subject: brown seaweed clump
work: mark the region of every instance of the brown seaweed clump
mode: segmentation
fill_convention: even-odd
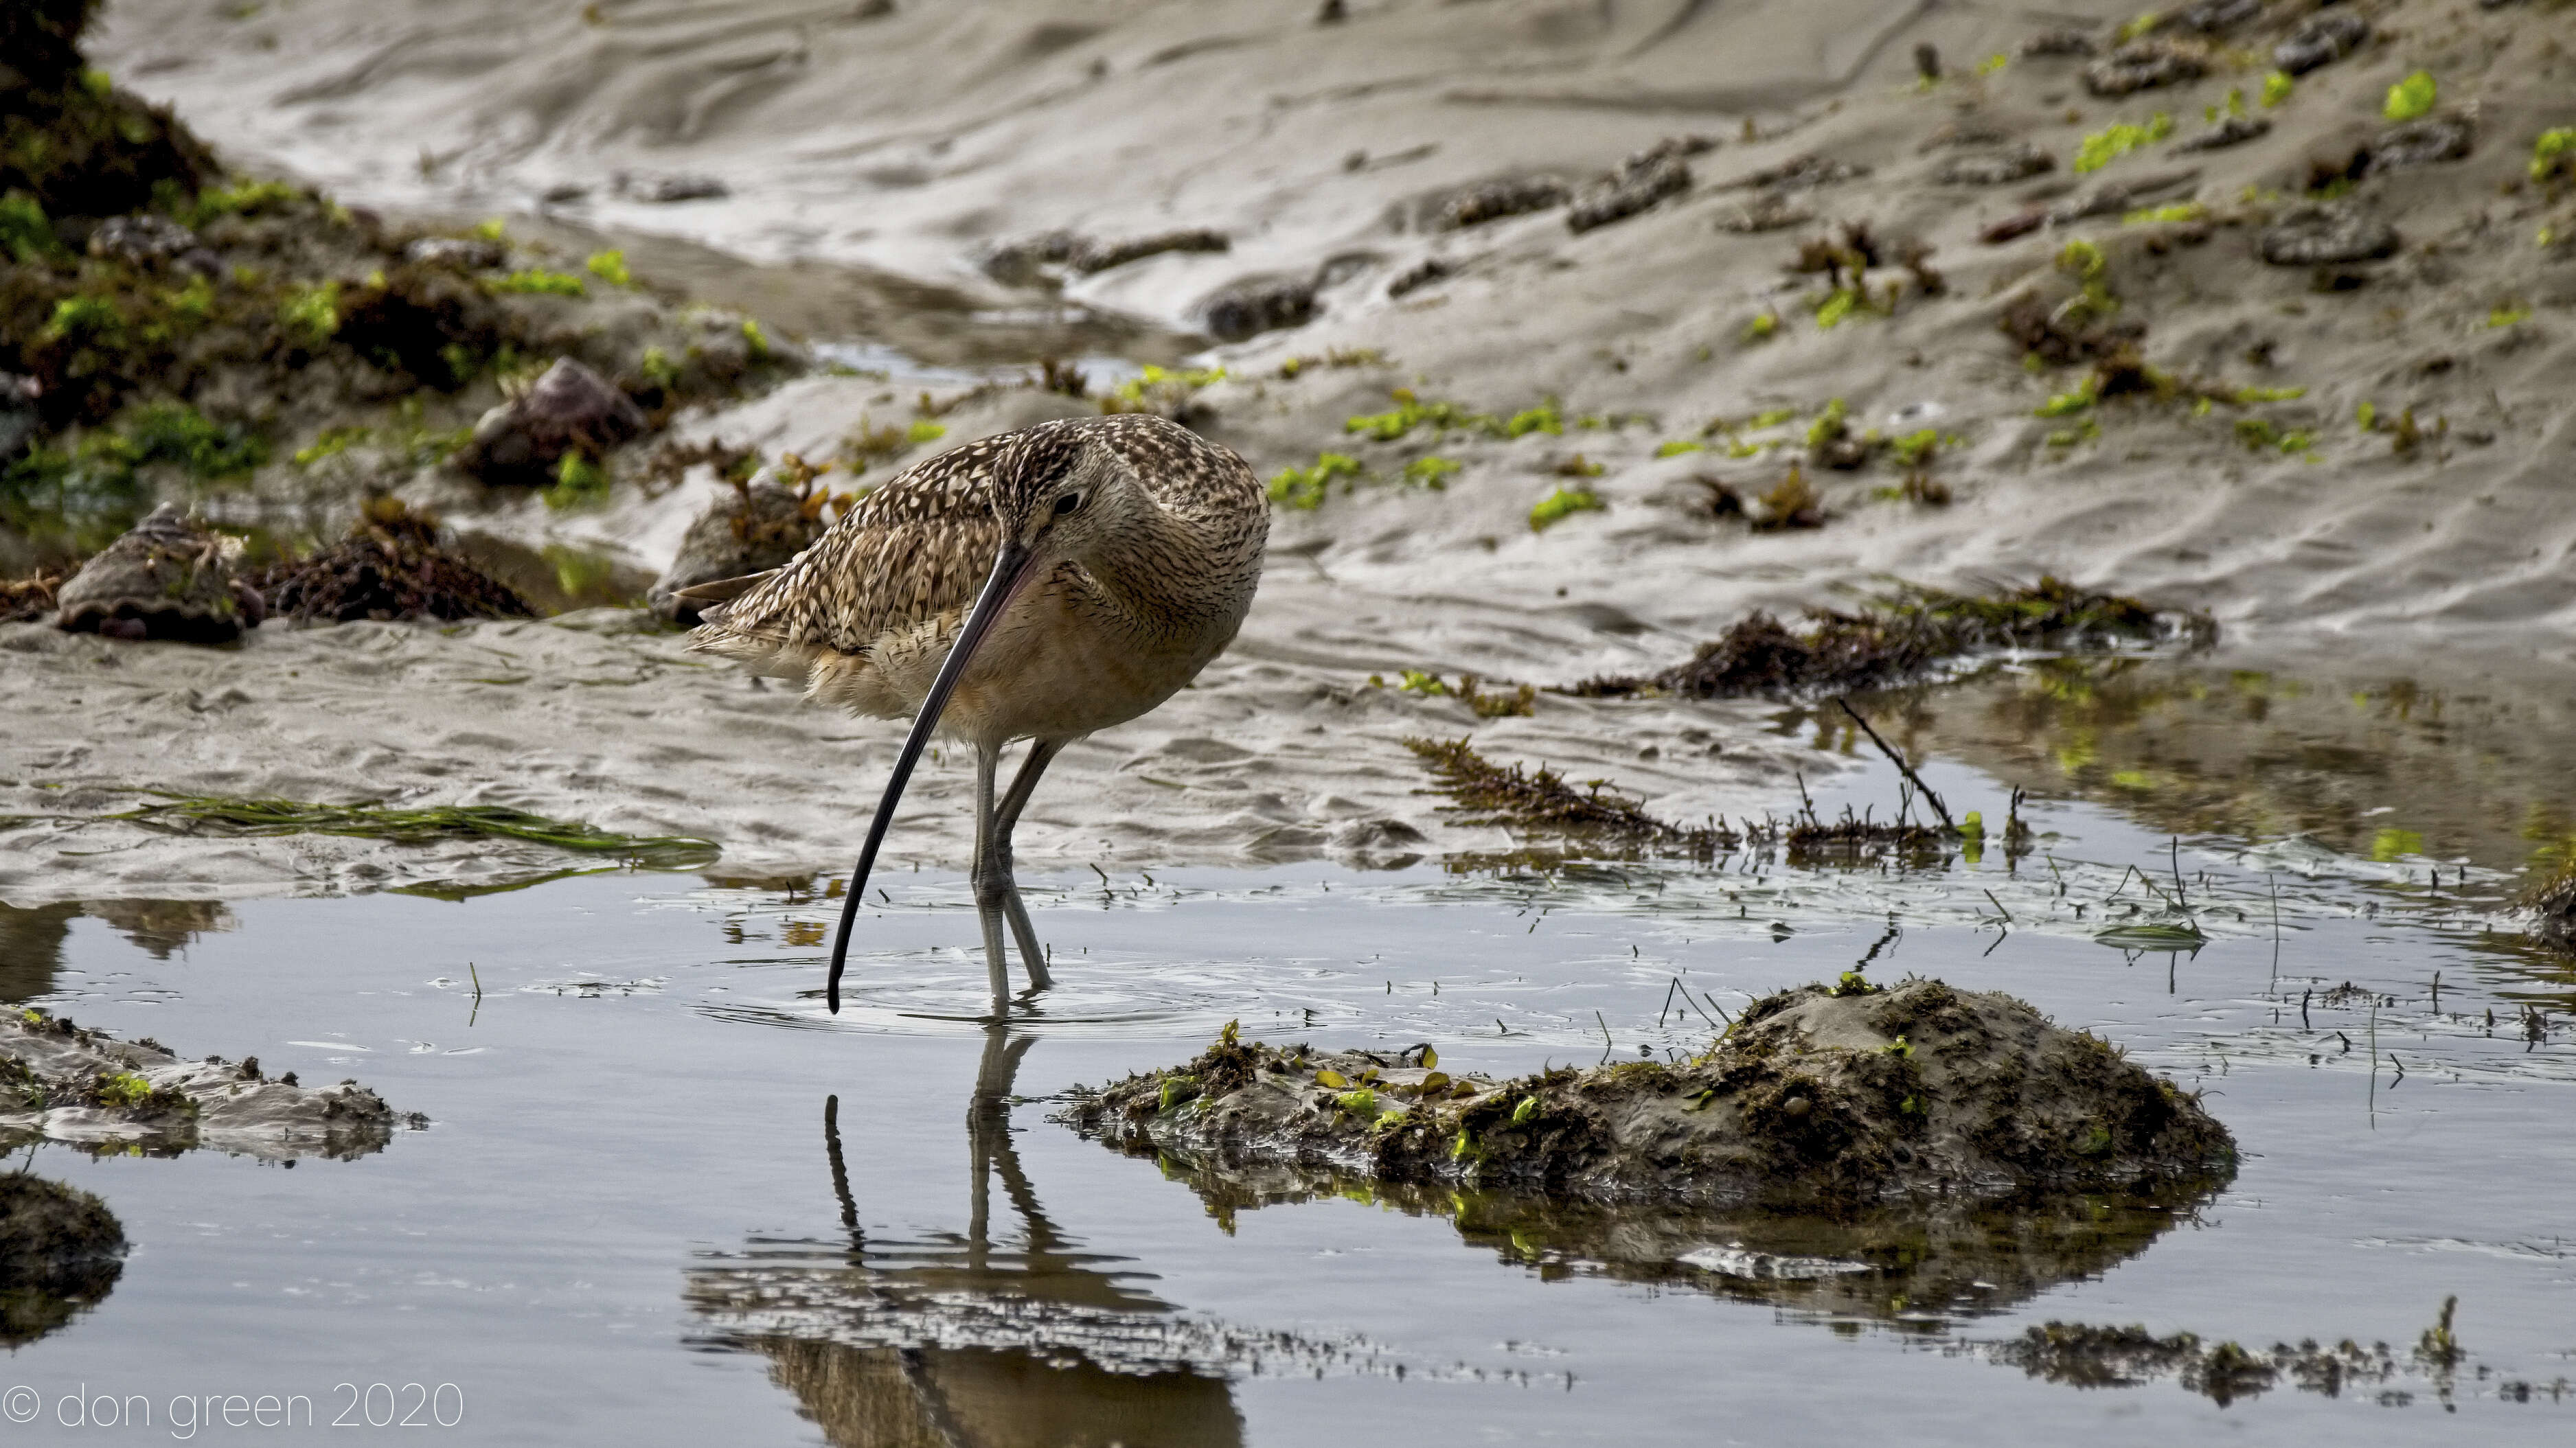
[[[89,561],[59,589],[56,626],[68,632],[88,632],[126,640],[158,639],[206,644],[229,643],[260,622],[265,612],[260,595],[232,573],[241,542],[215,533],[170,504],[163,504]]]
[[[1716,820],[1702,827],[1676,825],[1646,813],[1637,802],[1605,789],[1607,781],[1592,781],[1580,790],[1552,770],[1498,765],[1472,748],[1467,740],[1441,741],[1409,737],[1404,743],[1431,772],[1437,788],[1455,802],[1453,808],[1469,822],[1574,835],[1615,846],[1703,856],[1742,845],[1747,835]]]
[[[1651,676],[1595,676],[1560,691],[1578,697],[1616,697],[1659,692],[1707,698],[1830,694],[1921,679],[1965,656],[1993,650],[2035,648],[2080,651],[2184,639],[2200,645],[2215,640],[2215,624],[2204,615],[2166,610],[2123,596],[2087,591],[2048,575],[2032,585],[1979,596],[1916,588],[1881,598],[1854,612],[1810,609],[1806,628],[1796,629],[1759,610],[1695,652],[1691,659]]]
[[[120,1223],[97,1196],[64,1184],[17,1171],[0,1174],[0,1345],[13,1350],[58,1329],[106,1297],[120,1278],[127,1242]]]
[[[371,498],[347,538],[307,558],[272,565],[257,582],[271,612],[301,621],[344,623],[362,620],[393,621],[535,617],[535,610],[511,588],[439,545],[437,519],[411,511],[390,496]]]
[[[1277,1161],[1337,1168],[1387,1180],[1518,1190],[1600,1202],[1677,1202],[1833,1215],[1899,1204],[1993,1200],[2046,1192],[2123,1191],[2220,1183],[2234,1174],[2235,1143],[2192,1095],[2145,1071],[2098,1037],[2057,1027],[2021,1000],[1919,979],[1881,990],[1851,977],[1841,987],[1807,986],[1756,1001],[1705,1054],[1671,1065],[1647,1061],[1588,1069],[1561,1067],[1506,1082],[1442,1073],[1429,1053],[1318,1052],[1224,1039],[1197,1060],[1078,1096],[1065,1119],[1130,1150],[1210,1163]]]
[[[35,622],[51,617],[57,609],[59,591],[70,575],[66,570],[40,570],[26,577],[12,580],[0,580],[0,623]]]

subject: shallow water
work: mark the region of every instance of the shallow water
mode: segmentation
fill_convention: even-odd
[[[730,883],[660,873],[577,877],[459,903],[394,895],[156,911],[130,904],[13,923],[11,986],[84,1022],[328,1081],[353,1075],[434,1124],[363,1160],[280,1169],[200,1151],[173,1161],[36,1151],[35,1167],[103,1195],[136,1243],[119,1285],[97,1309],[13,1356],[7,1377],[41,1393],[49,1433],[64,1393],[145,1397],[166,1434],[174,1396],[306,1394],[319,1415],[457,1417],[454,1436],[488,1442],[1225,1443],[1394,1434],[1421,1441],[1653,1441],[1673,1435],[1771,1443],[1858,1432],[1956,1440],[2170,1442],[2228,1423],[2270,1441],[2562,1441],[2575,1405],[2576,1240],[2563,1235],[2576,1164],[2558,1144],[2576,1073],[2568,974],[2487,927],[2498,887],[2289,843],[2250,853],[2222,837],[2168,842],[2085,803],[2042,807],[2043,851],[1903,874],[1790,872],[1762,862],[1359,874],[1325,867],[1050,877],[1031,899],[1061,984],[1007,1033],[976,1025],[981,976],[961,881],[901,874],[863,919],[845,1014],[822,1013],[820,956],[833,906],[802,882]],[[1603,1231],[1515,1229],[1508,1206],[1316,1183],[1308,1201],[1204,1201],[1188,1180],[1051,1124],[1047,1096],[1189,1055],[1223,1024],[1326,1044],[1436,1042],[1449,1069],[1503,1071],[1698,1045],[1709,1030],[1671,1001],[1677,975],[1715,1008],[1846,969],[1877,945],[1867,969],[2011,991],[2209,1093],[2246,1155],[2229,1189],[2170,1220],[2101,1209],[2081,1250],[2002,1252],[1974,1274],[1841,1275],[1829,1232],[1813,1254],[1713,1239],[1645,1265]],[[2396,1373],[2329,1397],[2289,1385],[2221,1405],[2168,1379],[2090,1391],[2027,1376],[1985,1347],[2050,1318],[2242,1340],[2389,1343]],[[2172,878],[2211,939],[2197,954],[2139,954],[2094,943],[2089,932],[2142,897],[2129,864]],[[2409,1359],[2451,1294],[2466,1360],[2445,1376]],[[1971,804],[1997,787],[1966,768],[1934,767],[1934,787]]]

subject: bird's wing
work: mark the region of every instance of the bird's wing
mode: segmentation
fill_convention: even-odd
[[[993,565],[1002,535],[990,505],[994,472],[1007,440],[999,436],[951,450],[913,466],[859,500],[819,541],[724,605],[719,616],[706,616],[692,647],[734,653],[726,644],[863,653],[882,636],[969,609]]]

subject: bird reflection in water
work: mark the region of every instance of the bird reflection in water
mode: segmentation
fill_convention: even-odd
[[[972,1183],[966,1232],[900,1240],[864,1236],[839,1132],[837,1096],[824,1104],[825,1143],[844,1236],[840,1242],[753,1240],[728,1263],[691,1270],[684,1297],[711,1327],[702,1342],[761,1353],[831,1444],[871,1448],[1067,1448],[1168,1445],[1217,1448],[1244,1440],[1227,1370],[1300,1350],[1291,1340],[1192,1319],[1129,1284],[1139,1274],[1130,1259],[1085,1253],[1047,1215],[1016,1153],[1008,1117],[1015,1073],[1036,1038],[989,1026],[967,1122]],[[994,1180],[1017,1229],[996,1242],[990,1226]]]

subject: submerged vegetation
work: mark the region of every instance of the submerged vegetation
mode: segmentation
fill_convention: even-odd
[[[400,807],[378,804],[328,804],[281,799],[178,795],[152,790],[159,802],[103,817],[166,833],[264,837],[319,833],[413,845],[465,838],[511,839],[589,854],[613,854],[659,868],[681,868],[714,860],[719,850],[712,842],[696,838],[622,835],[499,805]]]
[[[2123,596],[2087,591],[2046,575],[2035,584],[1980,596],[1910,586],[1879,597],[1852,611],[1810,610],[1803,630],[1758,611],[1697,650],[1691,659],[1651,676],[1598,676],[1562,690],[1579,698],[1668,693],[1704,698],[1829,694],[1926,678],[1975,653],[2007,649],[2089,650],[2183,639],[2198,644],[2215,640],[2215,625],[2202,615],[2163,609]]]

